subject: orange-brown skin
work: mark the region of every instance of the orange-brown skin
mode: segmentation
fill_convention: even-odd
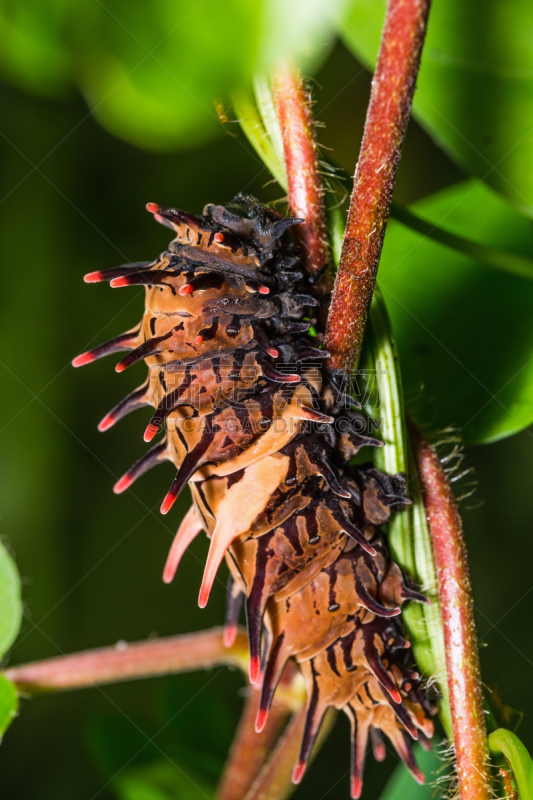
[[[422,779],[414,761],[408,738],[431,737],[433,710],[417,672],[409,666],[408,642],[403,638],[399,611],[406,600],[424,601],[390,560],[380,529],[394,508],[407,502],[402,476],[389,477],[370,467],[349,467],[349,463],[363,445],[380,445],[353,426],[362,419],[323,364],[328,354],[315,348],[316,341],[308,336],[309,310],[316,306],[300,267],[300,250],[284,231],[296,221],[283,219],[248,198],[238,197],[227,206],[207,206],[201,218],[150,204],[147,208],[177,236],[156,262],[141,263],[87,276],[87,281],[110,279],[113,286],[146,285],[145,313],[139,327],[74,360],[78,366],[110,352],[128,351],[117,366],[118,372],[144,358],[149,368],[148,381],[100,422],[103,431],[132,409],[145,405],[156,409],[144,434],[148,442],[164,427],[164,436],[114,487],[121,493],[143,472],[166,458],[179,470],[160,510],[166,514],[181,490],[189,482],[194,504],[180,525],[165,567],[164,581],[171,581],[186,547],[203,528],[211,541],[198,603],[204,607],[221,561],[225,556],[231,573],[225,643],[233,644],[241,600],[246,604],[252,683],[261,675],[263,683],[256,728],[263,728],[281,672],[290,657],[300,664],[308,686],[308,716],[294,781],[300,781],[326,708],[343,708],[352,721],[354,749],[351,795],[359,797],[366,738],[371,735],[377,757],[382,759],[379,730],[385,733],[417,779]]]

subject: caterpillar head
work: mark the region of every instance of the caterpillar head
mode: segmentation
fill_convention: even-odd
[[[238,194],[232,201],[225,206],[209,205],[205,207],[204,214],[209,216],[217,223],[240,237],[255,248],[262,265],[272,258],[278,241],[289,227],[302,223],[304,219],[294,218],[283,218],[274,211],[260,204],[256,199],[249,195]]]

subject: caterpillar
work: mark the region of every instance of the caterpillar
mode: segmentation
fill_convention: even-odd
[[[402,628],[401,607],[406,602],[427,602],[389,556],[383,531],[393,509],[402,509],[408,501],[404,475],[385,475],[369,463],[355,466],[351,463],[362,447],[380,447],[381,442],[368,435],[360,405],[341,374],[327,370],[328,355],[313,332],[312,310],[318,306],[311,281],[302,270],[302,253],[290,229],[304,220],[281,216],[249,196],[239,195],[226,205],[207,205],[200,216],[150,203],[146,209],[175,236],[169,246],[154,262],[138,262],[86,275],[85,282],[109,281],[112,287],[146,286],[145,310],[140,325],[73,359],[77,367],[106,355],[127,351],[115,368],[118,372],[143,359],[148,367],[147,381],[112,409],[98,425],[103,432],[132,410],[148,405],[155,409],[143,436],[149,443],[163,427],[165,435],[115,484],[114,491],[120,494],[148,469],[168,459],[178,470],[160,509],[165,515],[188,482],[194,503],[177,530],[164,570],[164,581],[171,582],[185,549],[203,529],[211,540],[199,596],[199,606],[205,607],[219,566],[225,557],[229,572],[224,642],[230,647],[235,638],[241,606],[245,606],[250,653],[250,682],[263,682],[256,730],[262,730],[280,677],[289,658],[299,663],[307,688],[307,717],[293,782],[301,781],[325,711],[331,706],[345,711],[352,725],[351,795],[359,798],[366,751],[369,741],[378,761],[385,757],[384,733],[418,782],[425,780],[413,757],[413,739],[429,749],[436,706],[418,672]]]

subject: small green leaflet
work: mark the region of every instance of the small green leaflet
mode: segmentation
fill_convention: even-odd
[[[14,561],[7,551],[4,545],[0,541],[0,658],[5,654],[14,641],[18,633],[22,618],[22,611],[20,578]]]
[[[0,673],[0,739],[17,714],[18,702],[18,694],[15,685]]]

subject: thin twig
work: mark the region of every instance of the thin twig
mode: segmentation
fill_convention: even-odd
[[[261,693],[260,688],[250,686],[242,714],[223,773],[216,796],[218,800],[242,800],[253,785],[268,759],[291,710],[282,697],[275,696],[265,727],[259,734],[255,729],[256,716],[259,710]]]
[[[298,756],[306,718],[307,708],[303,706],[300,710],[295,713],[279,741],[272,755],[265,765],[258,778],[249,791],[244,800],[286,800],[293,792],[295,788],[292,782],[293,769]],[[313,751],[312,758],[316,755],[332,727],[336,716],[334,709],[329,709],[325,717]]]
[[[433,548],[442,618],[446,659],[446,667],[458,781],[461,800],[487,800],[491,795],[488,767],[489,761],[473,604],[467,554],[460,517],[455,499],[446,475],[436,452],[413,422],[409,422],[409,428],[426,509]]]
[[[339,268],[334,288],[329,317],[325,346],[332,354],[328,364],[333,368],[348,370],[357,363],[361,348],[364,329],[372,297],[401,149],[410,113],[430,5],[429,0],[390,0],[374,78],[359,160],[355,171],[354,182]]]
[[[20,690],[31,694],[87,688],[99,685],[172,673],[211,668],[218,665],[228,664],[241,667],[245,672],[248,667],[247,635],[243,630],[239,630],[235,643],[230,649],[223,645],[223,628],[215,628],[207,631],[128,644],[119,642],[116,646],[85,651],[9,668],[4,673]]]
[[[300,74],[297,70],[291,67],[285,67],[276,71],[272,81],[276,109],[281,128],[288,183],[288,195],[290,210],[294,216],[301,218],[305,221],[295,229],[302,243],[305,256],[304,263],[309,274],[315,278],[319,277],[330,261],[330,254],[326,226],[324,196],[320,174],[319,157],[310,105],[310,97]],[[319,282],[323,293],[330,291],[329,275]]]

